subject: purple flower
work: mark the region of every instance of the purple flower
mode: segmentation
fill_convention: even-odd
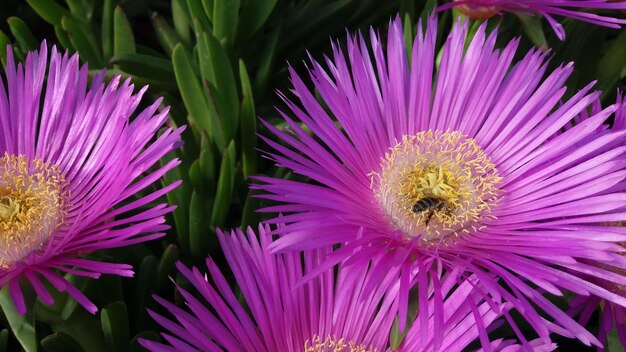
[[[137,197],[138,193],[153,185],[164,174],[180,163],[176,158],[161,167],[153,167],[160,158],[178,146],[182,129],[167,128],[157,138],[156,134],[167,119],[168,108],[158,113],[160,99],[131,119],[146,88],[135,94],[129,80],[121,83],[118,75],[108,85],[104,81],[104,72],[97,74],[88,85],[88,65],[79,66],[78,56],[62,55],[53,47],[49,64],[45,41],[39,51],[29,52],[25,63],[15,66],[11,49],[8,50],[6,73],[7,85],[0,81],[0,286],[8,285],[10,293],[18,311],[24,313],[26,308],[19,281],[28,282],[44,303],[52,305],[53,299],[43,282],[47,282],[60,291],[66,291],[90,312],[98,310],[93,303],[61,275],[61,273],[97,278],[102,274],[133,276],[131,265],[106,263],[83,257],[97,250],[130,245],[160,237],[167,228],[164,216],[174,208],[165,204],[153,205],[154,201],[177,186],[178,181],[160,189],[156,188],[143,197]]]
[[[258,176],[255,188],[265,191],[263,197],[280,203],[262,210],[283,214],[272,221],[286,224],[274,231],[280,237],[269,246],[275,252],[310,250],[334,244],[343,245],[306,276],[310,278],[344,260],[361,264],[376,260],[371,279],[375,283],[390,272],[399,272],[399,316],[406,316],[411,274],[416,267],[420,312],[429,312],[427,291],[441,270],[461,276],[471,272],[479,279],[485,299],[502,299],[513,305],[547,344],[550,331],[599,345],[599,341],[543,295],[562,295],[565,289],[583,295],[593,294],[625,307],[626,299],[585,278],[590,275],[604,282],[626,283],[626,277],[585,263],[590,260],[625,269],[626,261],[620,244],[626,237],[602,223],[626,219],[625,169],[623,131],[600,134],[594,132],[617,108],[610,105],[564,133],[559,132],[600,96],[589,84],[564,102],[565,82],[573,70],[570,63],[548,73],[545,53],[532,49],[517,64],[512,64],[518,43],[516,39],[501,49],[494,49],[497,33],[486,34],[484,24],[467,43],[467,25],[456,24],[447,40],[438,66],[435,61],[436,19],[430,18],[425,31],[419,30],[408,61],[399,19],[390,24],[385,55],[379,36],[372,31],[370,49],[362,37],[348,37],[346,55],[335,45],[332,59],[326,58],[327,70],[314,61],[309,73],[323,106],[292,68],[291,77],[297,102],[284,98],[293,116],[280,112],[288,127],[284,130],[265,124],[282,142],[264,139],[275,151],[267,154],[280,165],[307,179],[289,180]],[[435,314],[434,325],[444,324]],[[519,332],[512,319],[506,319]]]
[[[228,264],[240,289],[245,305],[240,302],[216,264],[207,258],[208,277],[196,268],[190,270],[180,263],[177,267],[181,273],[200,294],[198,298],[180,286],[176,288],[185,300],[186,310],[158,297],[154,297],[174,318],[167,318],[153,311],[149,314],[167,330],[163,334],[165,344],[147,340],[140,341],[143,346],[154,352],[193,351],[301,351],[312,352],[335,351],[354,351],[367,352],[388,350],[390,330],[398,308],[398,282],[394,283],[394,272],[381,276],[380,281],[368,288],[373,271],[371,267],[341,263],[336,271],[329,270],[302,284],[303,271],[315,266],[330,252],[329,248],[297,253],[272,254],[269,250],[271,239],[269,228],[259,226],[259,237],[249,228],[246,234],[239,230],[228,233],[218,232],[218,236]],[[445,327],[437,331],[428,316],[423,326],[418,318],[409,331],[397,351],[460,351],[479,336],[487,339],[486,327],[501,314],[503,305],[495,305],[494,309],[477,294],[469,280],[458,286],[452,274],[435,281],[441,286],[434,294],[442,295],[443,301],[432,301],[434,314],[445,320]],[[520,349],[511,341],[496,340],[492,342],[485,340],[484,344],[495,349]],[[546,350],[551,350],[552,345],[542,346]]]
[[[606,346],[608,334],[615,328],[619,339],[622,345],[626,346],[626,308],[596,296],[578,296],[569,301],[570,309],[568,312],[571,316],[577,317],[579,322],[583,325],[587,325],[596,309],[600,309],[600,318],[599,323],[598,338],[601,343]],[[626,98],[618,91],[616,102],[618,106],[611,129],[615,131],[624,131],[626,127]],[[622,296],[626,296],[626,288],[623,284],[596,280],[591,276],[589,280],[594,281],[609,291]],[[595,262],[589,262],[590,265],[595,265],[619,275],[626,276],[626,271],[609,265]],[[612,230],[621,234],[626,234],[625,221],[606,223],[613,227]],[[597,130],[597,133],[607,133],[608,129],[607,126],[603,126]],[[582,115],[578,120],[579,124],[587,117]],[[594,109],[597,110],[600,103],[598,101]],[[599,351],[604,351],[604,348],[599,348]]]
[[[446,4],[438,7],[439,12],[454,7],[455,7],[462,13],[473,19],[486,19],[502,12],[511,12],[523,15],[529,15],[540,14],[546,18],[557,35],[562,41],[565,37],[565,32],[561,24],[553,17],[554,15],[572,18],[574,19],[612,28],[617,28],[626,23],[626,20],[585,12],[580,10],[581,8],[596,9],[626,9],[626,1],[604,0],[500,0],[453,0]]]

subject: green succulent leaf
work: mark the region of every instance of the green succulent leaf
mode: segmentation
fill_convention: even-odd
[[[255,0],[245,2],[245,5],[243,6],[239,17],[237,35],[239,39],[237,40],[242,40],[248,38],[258,31],[268,19],[277,4],[277,0]]]
[[[214,0],[213,13],[213,35],[219,40],[226,38],[230,38],[231,41],[234,41],[237,27],[238,15],[239,17],[240,0]]]
[[[213,119],[218,120],[223,129],[224,140],[229,140],[235,138],[239,116],[239,102],[235,77],[231,63],[224,49],[218,40],[212,34],[205,32],[201,32],[198,36],[198,55],[202,79],[205,80],[210,97],[209,102],[216,114]]]
[[[546,38],[543,29],[542,18],[538,16],[533,16],[519,15],[517,16],[522,26],[522,28],[534,45],[538,47],[542,47],[547,48],[548,46]]]
[[[39,48],[39,41],[35,37],[28,27],[28,26],[24,21],[17,17],[9,17],[7,21],[12,34],[13,34],[17,41],[23,51],[28,51],[35,50]]]
[[[81,0],[65,0],[69,8],[70,12],[78,18],[86,18],[87,16],[87,12],[85,7],[85,3]]]
[[[11,42],[10,38],[3,32],[0,29],[0,59],[3,66],[7,66],[6,65],[7,46],[12,43]]]
[[[109,64],[117,65],[120,70],[133,75],[157,80],[170,81],[175,81],[174,69],[171,61],[161,58],[149,55],[130,53],[121,53],[114,56],[109,60]]]
[[[190,28],[191,22],[189,21],[184,8],[181,4],[180,0],[172,0],[171,4],[172,12],[172,19],[174,26],[175,31],[184,43],[188,45],[191,43],[191,30]]]
[[[134,36],[131,26],[121,6],[116,6],[114,13],[113,29],[114,37],[113,55],[117,55],[125,53],[135,53],[136,51]]]
[[[175,269],[175,263],[179,260],[180,256],[180,252],[177,246],[173,244],[169,244],[164,251],[158,264],[157,269],[157,290],[162,290],[169,282],[168,278]]]
[[[626,30],[622,30],[618,37],[612,42],[607,51],[600,61],[598,67],[598,78],[600,82],[600,88],[606,92],[611,89],[613,89],[619,80],[624,77],[626,66]]]
[[[169,204],[176,205],[177,207],[173,212],[173,217],[179,244],[184,255],[190,253],[189,242],[188,206],[191,198],[191,187],[189,182],[183,182],[180,186],[170,192],[166,196]],[[186,166],[182,165],[169,171],[162,179],[163,187],[179,180],[188,181],[188,179],[185,172],[183,172]],[[163,167],[169,162],[174,159],[175,156],[170,154],[161,159],[160,163]]]
[[[27,0],[28,4],[46,21],[56,26],[60,26],[62,23],[62,19],[69,16],[70,12],[57,3],[55,0]]]
[[[102,330],[106,341],[112,351],[121,351],[119,352],[127,351],[129,346],[129,327],[128,314],[126,306],[123,302],[116,302],[103,308],[101,315]]]
[[[155,291],[154,290],[156,283],[157,268],[158,264],[154,255],[150,255],[145,257],[144,257],[139,267],[136,280],[136,293],[134,301],[134,309],[135,327],[140,330],[144,329],[148,322],[145,318],[147,314],[146,310],[146,306],[149,300],[151,300],[150,293]]]
[[[169,24],[165,19],[157,15],[152,17],[152,23],[158,40],[163,48],[169,56],[171,56],[176,45],[182,42],[181,38],[178,34]]]
[[[214,238],[211,234],[210,227],[211,229],[210,207],[207,203],[207,200],[196,192],[193,192],[190,207],[190,241],[192,258],[197,261],[204,259],[207,255],[211,244]]]
[[[9,331],[6,329],[2,329],[0,332],[0,352],[9,352],[8,350],[9,346],[8,348]]]
[[[72,337],[66,334],[61,332],[57,332],[52,334],[45,337],[41,340],[41,344],[44,349],[49,352],[81,352],[85,351],[79,343],[75,341]]]
[[[71,42],[68,34],[60,25],[54,27],[55,34],[59,42],[64,48],[69,49],[72,51],[76,51],[76,50]]]
[[[161,339],[159,334],[153,331],[143,331],[134,336],[131,342],[130,352],[145,352],[145,348],[142,347],[139,342],[139,339],[143,339],[155,341],[160,341]]]
[[[211,225],[218,227],[224,225],[227,216],[230,209],[231,197],[233,192],[235,172],[235,146],[234,141],[231,141],[224,152],[220,169],[220,175],[218,181],[215,200],[211,217]]]
[[[75,287],[83,293],[91,283],[91,279],[87,277],[75,276],[70,274],[66,274],[65,277],[66,280]],[[78,302],[74,299],[68,296],[63,307],[61,311],[61,316],[62,320],[68,320],[79,306]]]
[[[0,291],[0,306],[7,319],[13,333],[26,352],[35,352],[38,350],[37,345],[37,341],[35,327],[35,319],[32,310],[27,310],[26,314],[22,315],[18,313],[14,305],[9,292],[8,285],[5,285]]]
[[[103,54],[105,58],[110,58],[113,54],[113,49],[114,43],[113,37],[114,19],[115,5],[114,0],[104,0],[103,5],[102,23],[101,27],[102,49]]]
[[[79,52],[82,60],[89,63],[91,68],[102,67],[105,65],[104,64],[97,40],[96,39],[88,25],[70,16],[66,16],[62,18],[61,23],[62,28],[68,33],[69,40],[74,48]]]
[[[258,90],[263,95],[266,90],[270,80],[274,63],[276,59],[278,43],[282,32],[282,24],[280,21],[276,27],[272,32],[270,36],[267,40],[267,43],[265,49],[261,55],[259,66],[256,71],[257,71],[255,78],[255,90]]]
[[[198,128],[206,132],[209,137],[214,141],[220,150],[223,150],[225,144],[220,125],[215,112],[210,110],[209,104],[199,81],[198,77],[193,70],[193,67],[187,54],[182,44],[178,44],[175,48],[172,57],[176,79],[182,97],[189,114],[190,123],[192,128]]]
[[[190,20],[198,20],[203,30],[210,30],[211,26],[211,19],[207,16],[207,12],[205,12],[203,2],[202,0],[187,0],[187,6],[190,17]]]
[[[241,105],[241,134],[242,156],[242,160],[244,177],[248,177],[256,173],[257,161],[257,154],[256,147],[257,141],[256,128],[256,116],[252,88],[246,67],[244,61],[240,59],[239,64],[239,71],[243,97]]]

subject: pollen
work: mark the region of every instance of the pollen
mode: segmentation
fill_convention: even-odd
[[[23,155],[11,155],[6,153],[0,159],[0,268],[7,268],[27,257],[31,252],[41,249],[59,227],[64,223],[65,213],[65,207],[67,196],[65,179],[58,166],[44,162],[39,159],[29,159]]]
[[[311,340],[306,340],[304,347],[304,352],[378,352],[378,350],[373,348],[368,348],[364,346],[351,341],[346,342],[346,340],[342,338],[338,339],[335,337],[328,336],[324,341],[319,335],[315,335],[315,337]]]
[[[370,173],[371,186],[382,209],[393,227],[400,230],[407,239],[420,239],[425,244],[441,244],[442,240],[474,231],[481,227],[487,220],[492,219],[492,209],[499,203],[501,178],[492,162],[475,140],[457,132],[428,131],[405,137],[387,152],[381,163],[380,171]]]

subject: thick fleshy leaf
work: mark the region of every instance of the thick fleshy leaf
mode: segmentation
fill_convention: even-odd
[[[519,19],[523,29],[535,46],[547,48],[547,41],[543,29],[542,22],[542,18],[536,16],[532,16],[518,15],[518,19]]]
[[[241,117],[241,137],[242,159],[244,177],[248,177],[256,173],[257,161],[258,153],[256,149],[257,143],[257,134],[256,120],[257,120],[254,103],[252,88],[246,67],[244,61],[240,59],[239,64],[240,83],[242,88]]]
[[[32,311],[28,311],[23,315],[19,313],[16,309],[10,294],[8,286],[4,286],[0,291],[0,306],[10,325],[12,332],[26,352],[36,352],[38,349],[38,345],[35,328],[35,320]]]
[[[102,51],[105,58],[110,58],[113,54],[114,36],[113,32],[114,24],[114,19],[115,5],[114,0],[104,0],[103,4],[102,15],[101,33],[102,43]]]
[[[23,51],[29,51],[38,49],[39,43],[24,21],[17,17],[9,17],[7,21],[12,34],[13,34]],[[2,46],[2,50],[6,47]]]
[[[158,15],[152,16],[152,23],[158,40],[165,51],[169,55],[167,56],[171,56],[175,47],[178,43],[182,42],[178,34],[169,24],[164,18]],[[174,0],[173,4],[177,2]]]
[[[175,81],[174,70],[171,61],[150,55],[131,53],[128,52],[117,54],[110,59],[108,63],[116,65],[123,71],[136,76],[165,81]]]
[[[69,11],[61,6],[54,0],[26,0],[29,4],[43,19],[52,24],[56,26],[60,26],[63,17],[70,15]]]
[[[214,242],[214,238],[211,234],[211,226],[210,207],[206,199],[197,193],[193,191],[190,207],[190,217],[189,221],[190,227],[190,245],[192,258],[199,261],[206,257],[211,243]]]
[[[41,344],[46,351],[53,352],[81,352],[85,351],[79,343],[75,341],[72,337],[64,333],[58,332],[59,333],[54,333],[45,337],[41,340]]]
[[[620,79],[624,78],[626,67],[626,30],[622,30],[618,37],[612,42],[606,53],[599,62],[598,69],[598,78],[600,82],[600,88],[606,91],[612,90],[612,89]]]
[[[216,194],[211,216],[211,224],[214,226],[219,227],[223,225],[230,210],[231,198],[233,192],[235,173],[235,146],[234,141],[231,141],[224,152],[220,169],[220,173],[217,185]]]
[[[6,66],[6,54],[7,56],[6,48],[11,42],[10,38],[2,31],[0,29],[0,48],[2,48],[2,50],[0,50],[0,61],[2,64],[2,66]]]
[[[181,0],[171,0],[172,14],[172,19],[175,31],[184,43],[189,44],[191,43],[191,22],[189,21],[184,8],[181,4]]]
[[[176,79],[184,102],[188,112],[190,123],[192,128],[197,128],[206,132],[222,151],[225,145],[221,128],[214,113],[210,110],[206,96],[197,76],[193,70],[193,66],[182,44],[178,44],[175,48],[172,57]]]
[[[229,38],[231,42],[234,40],[236,32],[238,20],[240,4],[240,0],[214,0],[213,9],[213,34],[218,40],[222,40],[224,38]]]
[[[251,36],[266,22],[275,7],[277,3],[277,0],[258,0],[254,1],[245,1],[239,16],[237,35],[239,40],[242,40]]]
[[[88,25],[70,16],[64,16],[61,21],[61,27],[69,34],[69,40],[75,49],[80,52],[81,58],[84,61],[89,62],[91,68],[96,68],[103,67],[104,65],[98,41],[93,34]]]
[[[173,244],[169,244],[166,248],[163,253],[157,267],[157,279],[156,286],[158,291],[162,290],[169,282],[169,277],[172,276],[175,268],[175,263],[179,260],[180,256],[180,252],[177,246]]]
[[[113,54],[117,55],[125,53],[134,53],[136,52],[134,36],[131,26],[121,6],[117,6],[114,11],[113,40]]]
[[[102,330],[107,343],[109,347],[113,351],[121,351],[119,352],[127,351],[129,346],[129,327],[128,314],[126,306],[123,302],[117,302],[107,306],[102,310],[101,315]]]
[[[150,299],[150,293],[154,291],[156,284],[156,279],[158,263],[153,255],[144,257],[139,267],[135,281],[136,283],[136,293],[134,301],[135,306],[134,315],[136,328],[140,330],[144,329],[149,322],[147,320],[146,306]]]
[[[6,329],[2,329],[0,332],[0,352],[9,352],[8,348],[9,331]]]

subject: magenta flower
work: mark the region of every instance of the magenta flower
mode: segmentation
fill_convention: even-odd
[[[626,24],[626,20],[587,12],[580,10],[583,8],[591,9],[622,10],[626,9],[626,1],[606,0],[486,0],[453,0],[448,3],[439,7],[438,10],[442,11],[450,8],[455,7],[462,13],[473,19],[486,19],[502,12],[510,12],[525,15],[529,15],[540,14],[547,19],[559,39],[563,40],[565,37],[565,32],[562,26],[553,16],[562,16],[603,26],[614,28],[620,28],[621,25]]]
[[[578,318],[579,322],[583,325],[587,325],[596,309],[600,309],[600,318],[599,323],[598,338],[601,343],[606,346],[608,334],[615,328],[619,339],[623,346],[626,346],[626,308],[624,307],[596,296],[577,296],[569,302],[570,306],[569,314]],[[615,114],[615,118],[612,126],[612,130],[617,131],[624,131],[626,128],[626,98],[618,92],[617,101],[618,109]],[[626,297],[626,287],[621,284],[597,280],[597,283],[613,293]],[[611,230],[620,234],[626,234],[625,221],[607,223],[612,226]],[[605,269],[622,276],[626,275],[626,271],[611,266],[589,262],[590,265],[598,265]],[[598,129],[598,133],[607,133],[607,127],[603,126]],[[583,122],[586,116],[582,116],[578,122]],[[600,351],[604,351],[604,348],[599,348]],[[595,280],[591,276],[589,280]]]
[[[546,298],[543,294],[562,295],[565,289],[583,295],[592,294],[625,307],[626,299],[585,278],[591,275],[604,282],[626,283],[626,277],[584,263],[589,260],[626,269],[626,261],[620,244],[626,237],[601,224],[626,219],[624,184],[623,139],[626,132],[594,133],[617,107],[610,106],[563,133],[559,131],[600,96],[588,85],[564,102],[565,82],[572,71],[572,63],[548,73],[545,53],[532,49],[517,64],[512,64],[518,41],[514,40],[501,50],[494,49],[497,33],[485,34],[485,25],[479,28],[465,50],[468,26],[456,24],[446,42],[438,69],[435,63],[436,20],[431,17],[424,33],[421,26],[410,52],[413,60],[408,61],[399,19],[390,24],[385,55],[379,36],[371,31],[372,60],[363,37],[347,37],[347,55],[334,46],[332,60],[326,58],[327,70],[314,61],[309,75],[325,106],[323,107],[293,69],[290,73],[298,103],[284,99],[297,121],[281,111],[288,127],[284,130],[265,124],[283,143],[265,139],[276,151],[267,154],[280,165],[308,179],[289,180],[258,176],[255,188],[265,191],[263,197],[281,203],[263,210],[284,214],[272,221],[287,224],[274,231],[280,237],[269,246],[273,252],[308,250],[334,244],[344,245],[306,276],[311,277],[344,260],[362,264],[374,259],[377,265],[370,278],[375,283],[390,272],[400,272],[399,316],[406,316],[411,274],[416,266],[420,312],[428,312],[427,293],[429,282],[442,270],[459,275],[470,272],[479,278],[485,299],[503,299],[514,306],[547,344],[551,331],[589,343],[600,344],[597,339]],[[435,316],[434,325],[444,324]]]
[[[88,89],[88,65],[79,66],[78,56],[62,55],[53,47],[49,65],[45,41],[39,51],[29,52],[25,63],[15,66],[11,49],[8,50],[6,73],[7,87],[0,81],[0,286],[7,285],[18,311],[23,313],[26,309],[19,281],[28,282],[42,301],[48,305],[54,302],[44,284],[44,280],[60,291],[66,291],[91,313],[98,309],[76,288],[62,276],[62,272],[95,278],[103,274],[133,276],[132,268],[126,264],[105,263],[82,257],[96,250],[130,245],[159,237],[169,227],[164,224],[164,215],[172,210],[172,206],[150,204],[177,186],[177,182],[142,197],[135,198],[138,193],[159,180],[161,176],[179,163],[176,158],[163,167],[152,168],[160,158],[177,147],[182,129],[166,129],[156,138],[156,133],[167,120],[168,108],[157,113],[160,99],[131,119],[146,88],[135,94],[129,80],[121,83],[118,76],[105,85],[103,72],[94,76]]]
[[[154,297],[174,318],[169,319],[153,311],[149,314],[167,330],[163,334],[166,344],[142,339],[141,344],[151,351],[159,352],[214,351],[295,351],[316,352],[335,351],[370,352],[387,350],[391,327],[397,311],[398,282],[394,283],[394,272],[387,273],[371,290],[365,287],[373,275],[370,267],[341,264],[336,272],[329,270],[301,285],[303,271],[318,264],[330,252],[327,248],[298,253],[271,254],[269,250],[271,239],[269,228],[260,226],[258,237],[250,228],[245,235],[239,230],[228,233],[218,232],[218,236],[228,264],[234,275],[250,313],[237,298],[217,266],[211,259],[207,259],[209,278],[196,268],[190,270],[179,263],[178,268],[182,274],[200,294],[199,299],[183,288],[176,288],[185,300],[186,310],[158,297]],[[443,304],[434,306],[434,314],[439,315],[445,320],[445,328],[437,331],[428,316],[424,326],[417,319],[397,351],[460,351],[479,336],[487,339],[486,326],[499,316],[500,305],[494,310],[476,294],[469,280],[457,287],[454,275],[435,281],[441,287],[435,294],[443,295]],[[520,349],[511,341],[496,340],[492,342],[485,339],[483,343],[496,349]],[[537,344],[545,350],[551,350],[553,346]]]

